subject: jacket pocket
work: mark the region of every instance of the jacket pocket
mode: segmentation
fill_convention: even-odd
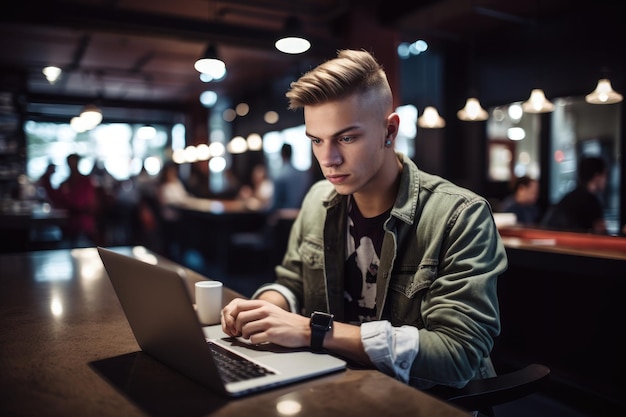
[[[308,316],[313,311],[327,311],[326,283],[325,280],[323,243],[321,239],[306,237],[300,246],[299,251],[302,261],[303,287],[303,291],[304,305],[308,308],[303,313]]]
[[[299,251],[302,260],[304,264],[305,268],[316,269],[323,269],[324,263],[323,241],[320,239],[312,237],[305,237],[305,238],[300,246]]]
[[[438,262],[435,260],[422,262],[416,269],[404,267],[393,274],[390,284],[391,293],[387,301],[390,306],[391,320],[394,325],[401,325],[405,324],[414,325],[419,328],[423,328],[423,321],[421,315],[421,305],[426,291],[432,284],[437,277],[437,270]]]
[[[402,294],[409,299],[414,297],[417,292],[429,287],[437,277],[437,272],[438,262],[435,260],[431,261],[425,261],[415,268],[404,266],[396,272],[394,271],[390,286],[391,289]]]

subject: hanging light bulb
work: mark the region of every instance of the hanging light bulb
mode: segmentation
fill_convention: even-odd
[[[81,117],[77,116],[73,117],[72,117],[70,121],[70,125],[77,133],[81,133],[86,131],[87,129],[88,131],[85,121]]]
[[[227,151],[233,154],[240,154],[246,152],[248,149],[248,145],[246,139],[241,136],[236,136],[229,141],[227,145]]]
[[[80,114],[80,117],[84,123],[88,130],[89,130],[100,124],[103,118],[102,112],[95,104],[89,104],[84,106]]]
[[[623,96],[612,89],[611,83],[609,79],[604,78],[599,80],[596,89],[585,97],[585,102],[592,104],[612,104],[621,102],[623,100]]]
[[[441,128],[445,127],[445,121],[438,113],[435,107],[431,106],[427,106],[424,110],[423,114],[418,119],[418,126],[424,128]]]
[[[275,46],[280,52],[291,54],[299,54],[308,50],[311,46],[310,42],[302,35],[301,25],[299,20],[296,16],[291,16],[286,19],[285,26],[283,33],[283,36],[275,42]]]
[[[546,99],[545,95],[542,89],[533,89],[530,96],[528,100],[522,103],[522,108],[524,112],[529,113],[541,113],[552,112],[554,109],[554,105],[550,101]]]
[[[460,120],[467,121],[482,121],[487,120],[488,116],[487,111],[483,109],[478,99],[474,97],[471,97],[467,99],[464,109],[463,108],[457,112],[457,116]]]
[[[202,57],[195,62],[194,67],[197,71],[203,74],[207,74],[216,80],[222,79],[226,72],[225,63],[218,58],[216,48],[213,44],[209,44],[206,49]]]
[[[56,66],[48,66],[42,69],[42,71],[46,78],[48,82],[52,85],[54,85],[61,75],[62,73],[62,69]]]

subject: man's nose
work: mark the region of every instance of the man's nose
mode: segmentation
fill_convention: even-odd
[[[342,158],[341,154],[337,148],[334,144],[325,144],[320,147],[316,153],[317,159],[321,166],[327,167],[334,166],[338,165],[342,163]]]

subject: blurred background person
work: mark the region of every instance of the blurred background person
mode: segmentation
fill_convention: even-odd
[[[40,201],[45,202],[51,205],[52,207],[59,208],[60,202],[57,201],[58,197],[57,190],[53,187],[52,182],[52,177],[56,172],[56,165],[51,160],[47,166],[45,171],[37,181],[36,183],[37,191],[37,196]]]
[[[81,158],[78,154],[74,153],[67,156],[66,160],[69,170],[69,175],[55,191],[51,186],[47,188],[49,196],[55,207],[67,210],[68,214],[67,221],[63,229],[64,238],[70,247],[83,247],[92,246],[99,243],[97,231],[98,197],[96,188],[90,176],[82,174],[79,170],[79,165]]]
[[[608,233],[605,220],[603,203],[600,196],[606,187],[608,176],[608,171],[606,162],[603,158],[594,156],[581,157],[578,165],[576,188],[568,193],[555,205],[549,209],[542,223],[545,227],[563,230],[604,234]]]
[[[162,242],[162,248],[164,255],[173,260],[178,260],[180,253],[180,232],[181,224],[178,211],[176,206],[186,206],[193,197],[187,190],[179,176],[178,165],[172,162],[169,162],[164,165],[160,175],[157,195],[159,206],[157,215]]]
[[[273,209],[299,209],[301,205],[304,196],[310,185],[308,174],[307,172],[300,171],[295,168],[292,163],[292,148],[290,144],[283,144],[281,151],[282,164],[277,174],[274,179],[274,188]]]
[[[240,191],[242,185],[239,179],[235,173],[232,167],[227,167],[223,172],[223,182],[219,192],[216,193],[216,197],[226,200],[232,200],[236,199]]]
[[[515,213],[517,220],[517,224],[528,226],[536,225],[540,219],[540,210],[537,204],[539,196],[539,182],[535,179],[525,176],[515,178],[512,184],[512,193],[503,200],[499,206],[498,211],[508,213]]]
[[[268,210],[270,209],[273,203],[274,191],[274,184],[267,172],[267,167],[263,164],[256,164],[252,170],[251,175],[250,184],[243,185],[240,189],[238,197],[242,201],[245,208],[249,210],[259,211]]]
[[[209,178],[208,173],[205,169],[201,169],[199,164],[191,164],[189,174],[185,182],[186,187],[190,194],[196,197],[201,198],[209,198],[211,194],[209,186]]]
[[[135,209],[135,219],[133,229],[133,243],[152,248],[158,251],[159,235],[159,217],[158,213],[160,209],[158,198],[159,183],[160,179],[158,175],[150,175],[143,165],[141,171],[133,179],[134,184],[138,194],[138,198],[137,205]]]

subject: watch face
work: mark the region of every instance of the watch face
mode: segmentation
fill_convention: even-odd
[[[311,316],[311,325],[313,325],[323,327],[329,329],[332,323],[333,315],[324,313],[314,312]]]

